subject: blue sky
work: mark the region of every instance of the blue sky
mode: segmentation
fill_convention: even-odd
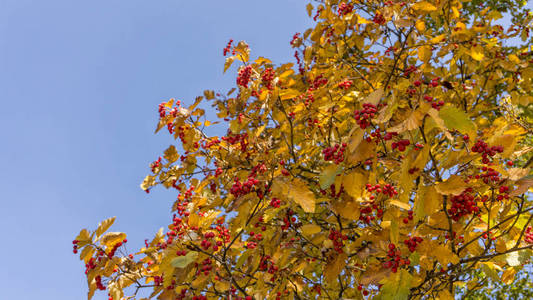
[[[234,85],[234,73],[222,74],[223,60],[222,49],[230,38],[247,41],[251,47],[253,56],[266,56],[277,62],[293,61],[289,42],[293,34],[312,26],[305,12],[305,1],[297,0],[241,1],[125,0],[101,0],[83,1],[61,0],[0,0],[0,167],[1,207],[0,212],[1,248],[0,285],[3,299],[85,299],[87,288],[83,272],[84,267],[72,253],[72,240],[82,227],[95,228],[99,221],[112,216],[118,216],[112,231],[128,232],[129,249],[137,248],[170,220],[169,209],[175,195],[156,188],[149,196],[140,190],[139,184],[149,171],[148,165],[173,141],[165,134],[153,135],[158,115],[156,105],[173,97],[189,103],[205,89],[227,90]],[[93,299],[108,299],[103,292]]]

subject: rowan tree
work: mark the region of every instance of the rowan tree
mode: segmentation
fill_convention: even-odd
[[[140,185],[147,192],[158,186],[176,191],[177,199],[173,202],[170,223],[135,253],[125,253],[126,233],[107,232],[115,218],[103,221],[95,231],[82,230],[74,241],[74,250],[85,263],[90,299],[97,290],[105,290],[111,299],[133,299],[141,289],[150,289],[152,299],[421,299],[452,299],[456,293],[485,288],[483,278],[510,285],[532,255],[533,240],[531,188],[533,75],[530,31],[533,17],[519,1],[493,2],[448,0],[412,1],[344,1],[328,0],[309,3],[306,9],[317,25],[291,39],[295,63],[276,64],[263,56],[253,60],[247,43],[230,41],[223,50],[225,70],[237,64],[236,87],[225,93],[207,90],[190,105],[173,100],[160,104],[157,130],[168,132],[174,141],[151,166],[151,172]],[[222,128],[225,134],[218,137],[211,128]],[[205,104],[211,104],[217,116],[206,111]]]

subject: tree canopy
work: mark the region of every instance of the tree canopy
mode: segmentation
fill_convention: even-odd
[[[309,3],[306,10],[316,25],[302,33],[296,33],[290,42],[296,62],[277,64],[264,57],[254,58],[247,43],[230,41],[223,50],[225,72],[237,63],[236,86],[227,92],[206,91],[188,105],[173,99],[160,104],[157,131],[168,132],[174,140],[161,156],[150,165],[151,171],[140,186],[146,192],[159,186],[176,192],[168,228],[162,229],[137,252],[125,253],[126,233],[108,231],[115,218],[103,221],[94,232],[84,228],[73,242],[74,250],[85,264],[90,299],[97,290],[105,290],[112,299],[140,299],[140,290],[150,290],[148,298],[167,299],[452,299],[455,295],[485,290],[490,282],[507,285],[523,280],[521,270],[530,260],[533,244],[531,188],[533,184],[532,161],[533,54],[530,33],[533,17],[520,1],[470,1],[448,0],[412,1],[344,1],[328,0]],[[215,129],[227,132],[218,136]]]

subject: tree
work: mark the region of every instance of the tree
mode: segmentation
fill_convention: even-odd
[[[388,299],[453,299],[454,295],[485,288],[483,278],[512,285],[516,275],[530,260],[533,244],[531,186],[532,145],[531,108],[533,101],[533,53],[529,33],[533,16],[517,0],[502,8],[498,0],[478,6],[473,2],[449,1],[361,1],[339,2],[334,0],[309,3],[306,9],[317,25],[292,39],[296,62],[278,65],[263,57],[252,60],[247,43],[230,41],[224,51],[224,72],[235,62],[240,62],[235,88],[225,94],[207,90],[189,106],[173,100],[160,104],[157,131],[164,129],[180,144],[172,145],[151,166],[151,173],[140,186],[147,192],[158,185],[175,190],[178,196],[172,207],[174,215],[166,231],[161,230],[136,255],[124,253],[125,233],[107,232],[115,218],[103,221],[95,231],[82,230],[74,242],[74,250],[86,264],[90,299],[97,289],[109,291],[110,299],[132,299],[144,287],[159,299],[286,299],[360,299],[365,298]],[[203,104],[209,103],[217,110],[216,122],[207,120]],[[212,127],[228,129],[220,138],[210,133]],[[511,20],[507,29],[497,23],[505,16]]]

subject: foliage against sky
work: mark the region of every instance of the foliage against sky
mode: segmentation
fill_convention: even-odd
[[[316,26],[292,38],[296,63],[277,64],[262,56],[254,60],[247,43],[230,41],[222,53],[226,56],[224,69],[240,63],[235,87],[225,94],[207,90],[190,107],[173,98],[159,106],[160,121],[156,131],[168,132],[176,141],[155,161],[140,188],[148,192],[157,186],[176,190],[177,198],[172,207],[173,217],[167,229],[163,229],[138,252],[125,253],[126,233],[107,232],[115,218],[103,221],[96,231],[82,230],[74,242],[74,250],[86,264],[90,298],[96,290],[106,290],[112,299],[134,298],[141,289],[151,289],[153,298],[172,299],[234,298],[239,299],[323,298],[332,299],[418,299],[424,297],[453,298],[457,287],[477,288],[479,274],[510,284],[531,255],[533,232],[531,225],[533,204],[527,196],[531,183],[531,119],[533,54],[529,32],[532,18],[516,1],[508,13],[490,3],[477,9],[458,1],[355,1],[351,2],[319,1],[307,5],[308,15],[316,21]],[[216,119],[208,120],[202,103],[210,103],[217,111]],[[212,136],[209,127],[227,127],[225,136]],[[514,17],[508,29],[497,23],[507,13]]]

